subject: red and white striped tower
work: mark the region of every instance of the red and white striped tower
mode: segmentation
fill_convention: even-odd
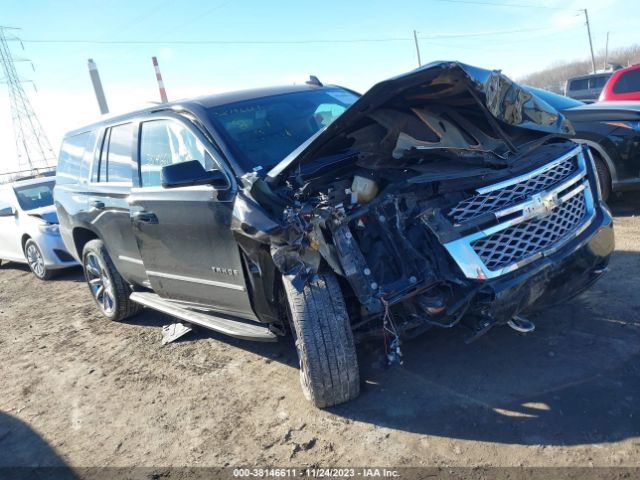
[[[158,62],[156,57],[154,56],[152,59],[155,70],[157,80],[158,84],[162,103],[167,103],[168,101],[165,88],[161,74],[159,68]]]

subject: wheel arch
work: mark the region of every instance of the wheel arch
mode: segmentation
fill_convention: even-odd
[[[75,250],[78,259],[82,259],[82,254],[84,247],[89,241],[100,238],[94,231],[85,227],[75,227],[72,232],[72,236]]]
[[[587,145],[591,149],[596,152],[605,163],[609,171],[611,177],[612,189],[614,188],[618,181],[618,175],[616,170],[615,165],[610,156],[602,146],[598,143],[592,140],[580,139],[576,139],[576,142]]]
[[[25,248],[28,241],[28,240],[32,239],[31,235],[30,235],[26,233],[24,234],[23,234],[21,238],[21,242],[22,252],[24,253]]]

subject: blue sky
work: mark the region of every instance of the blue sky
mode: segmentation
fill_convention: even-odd
[[[11,44],[14,56],[30,58],[35,66],[35,73],[26,62],[17,66],[25,78],[35,81],[37,92],[29,85],[24,85],[56,151],[63,133],[99,117],[86,66],[89,57],[98,64],[111,112],[123,112],[159,98],[150,56],[158,56],[169,99],[267,85],[300,83],[313,73],[326,83],[337,83],[363,92],[375,83],[418,66],[412,32],[418,30],[423,63],[441,59],[457,60],[487,68],[496,68],[515,78],[555,62],[588,57],[588,38],[579,9],[588,7],[596,51],[604,48],[606,32],[611,30],[610,49],[635,43],[640,11],[637,0],[487,0],[483,3],[504,3],[532,5],[539,8],[521,8],[491,5],[432,0],[360,1],[244,0],[142,1],[104,0],[99,2],[0,0],[0,24],[19,27],[25,50],[16,41]],[[16,164],[6,88],[0,85],[0,172],[14,169]],[[150,42],[132,44],[96,42]],[[212,43],[174,43],[203,41]]]

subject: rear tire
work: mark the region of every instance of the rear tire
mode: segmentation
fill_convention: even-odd
[[[594,158],[598,179],[603,200],[606,201],[608,200],[611,194],[612,190],[612,184],[611,175],[609,170],[606,164],[602,158],[598,154],[591,152]]]
[[[350,323],[343,296],[335,274],[325,272],[306,285],[302,292],[298,292],[287,279],[283,278],[289,318],[295,338],[295,342],[300,364],[300,380],[305,397],[317,407],[324,408],[343,403],[355,398],[359,395],[360,385],[358,362]]]
[[[114,321],[120,321],[137,314],[142,310],[142,306],[130,300],[131,289],[127,283],[117,271],[101,239],[96,239],[87,242],[83,249],[82,262],[86,280],[93,298],[103,315]]]
[[[48,280],[53,276],[53,272],[45,266],[43,255],[37,243],[32,239],[28,239],[24,247],[24,253],[29,267],[36,278],[44,281]]]

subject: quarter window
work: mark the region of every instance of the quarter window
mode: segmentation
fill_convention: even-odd
[[[93,146],[95,139],[94,132],[90,131],[67,138],[63,141],[56,171],[58,184],[69,183],[86,182],[88,174],[91,156],[93,153]]]
[[[140,169],[142,186],[161,186],[161,171],[164,166],[185,161],[196,160],[202,164],[206,170],[217,169],[217,165],[193,132],[183,125],[175,121],[169,120],[153,120],[141,124],[140,147]]]

